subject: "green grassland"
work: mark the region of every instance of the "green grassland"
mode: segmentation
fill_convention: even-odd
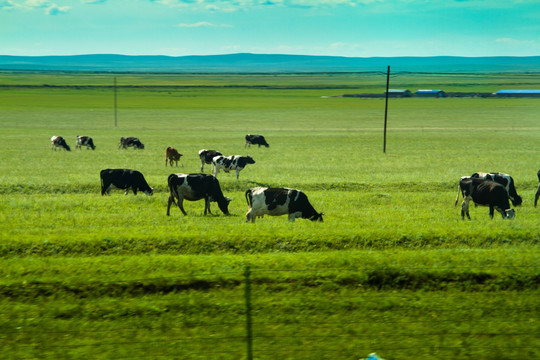
[[[385,358],[483,359],[538,358],[539,268],[540,208],[533,208],[540,154],[540,100],[483,98],[389,99],[387,151],[383,154],[384,99],[333,97],[347,93],[384,93],[385,74],[160,74],[0,73],[0,272],[0,338],[3,359],[116,359],[150,358],[231,359],[246,358],[244,268],[250,265],[253,294],[254,354],[256,359],[359,359],[374,351]],[[257,162],[244,168],[238,181],[233,173],[217,175],[225,195],[233,199],[226,217],[213,203],[213,215],[203,216],[203,202],[184,202],[188,217],[175,208],[166,216],[168,174],[200,172],[199,149],[216,149],[227,155],[251,155]],[[459,204],[454,208],[459,177],[478,171],[499,171],[511,174],[524,201],[513,221],[503,220],[498,213],[490,221],[487,207],[471,207],[471,221],[461,221]],[[399,74],[391,79],[391,88],[431,88],[464,92],[493,92],[505,88],[540,88],[540,76],[532,74]],[[305,191],[314,207],[325,214],[323,223],[267,216],[245,224],[245,189],[256,186],[294,187]],[[152,197],[112,191],[110,196],[100,196],[99,170],[107,168],[131,168],[141,171],[155,191]],[[264,134],[271,148],[243,148],[246,133]],[[118,150],[121,136],[139,136],[146,150]],[[164,150],[174,145],[183,155],[178,168],[165,167]],[[97,150],[75,149],[75,135],[92,135]],[[63,135],[73,151],[51,151],[50,136]],[[113,78],[117,79],[117,127],[115,123]]]

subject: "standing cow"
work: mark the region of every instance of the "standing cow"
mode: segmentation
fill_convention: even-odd
[[[267,147],[268,149],[269,145],[265,139],[264,136],[260,135],[253,135],[249,134],[245,136],[245,147],[251,146],[252,145],[256,145],[260,148],[261,145]]]
[[[223,169],[227,174],[231,170],[235,170],[237,179],[239,178],[239,172],[244,169],[247,164],[255,164],[255,160],[249,155],[245,157],[237,155],[227,157],[221,156],[217,156],[212,159],[212,163],[214,168],[214,177],[218,174],[220,169]]]
[[[539,182],[539,183],[536,194],[535,193],[535,198],[534,205],[536,208],[538,200],[540,196],[540,169],[537,174]]]
[[[59,148],[63,149],[67,151],[71,151],[70,147],[66,142],[64,138],[60,136],[52,136],[51,139],[51,149],[53,149],[56,151],[57,148]]]
[[[509,198],[506,188],[499,183],[486,179],[466,177],[461,178],[459,183],[456,204],[459,197],[460,191],[464,199],[461,208],[461,216],[464,220],[465,214],[470,221],[469,208],[469,201],[471,200],[476,204],[487,206],[489,206],[489,213],[491,220],[493,217],[495,209],[502,214],[503,219],[510,219],[515,217],[515,211],[510,208]]]
[[[222,153],[218,152],[219,151],[202,149],[199,152],[199,157],[201,161],[201,172],[204,172],[204,164],[212,164],[212,160],[214,157],[222,155]]]
[[[135,196],[138,191],[142,191],[147,195],[153,195],[153,188],[150,188],[143,175],[139,171],[127,169],[105,169],[100,172],[101,184],[101,195],[109,195],[110,191],[113,186],[119,189],[126,189],[125,195],[126,196],[131,188]]]
[[[258,187],[247,190],[245,194],[246,199],[249,209],[246,215],[246,222],[254,222],[257,216],[262,217],[265,215],[278,216],[288,214],[289,221],[294,222],[296,218],[300,218],[309,219],[313,221],[323,221],[323,213],[318,213],[310,203],[306,195],[300,190],[285,188],[268,188]]]
[[[503,173],[488,173],[478,172],[471,175],[471,178],[475,178],[486,179],[497,182],[505,187],[507,191],[509,197],[511,201],[514,206],[518,206],[522,204],[522,198],[518,195],[515,187],[515,183],[513,179],[510,175]]]
[[[135,137],[121,137],[119,145],[119,148],[126,149],[129,147],[133,147],[135,149],[141,149],[141,150],[145,148],[143,143],[137,138]]]
[[[181,154],[173,147],[167,147],[166,150],[166,155],[165,164],[167,167],[167,163],[170,163],[171,168],[173,164],[173,160],[176,164],[176,166],[178,166],[178,162],[183,154]]]
[[[87,136],[78,136],[77,134],[76,139],[76,148],[81,149],[82,149],[82,146],[86,146],[87,150],[90,148],[93,150],[95,150],[96,146],[94,145],[93,140],[91,137]]]
[[[228,205],[231,200],[223,195],[219,182],[214,176],[205,174],[170,174],[168,177],[168,185],[170,193],[167,206],[167,211],[166,215],[170,216],[170,208],[173,203],[177,204],[184,216],[187,215],[183,206],[183,200],[194,201],[205,199],[205,204],[204,215],[211,213],[210,208],[210,202],[213,201],[217,202],[220,209],[225,215],[229,215]]]

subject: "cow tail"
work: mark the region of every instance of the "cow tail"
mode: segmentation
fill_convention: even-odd
[[[251,189],[249,189],[245,192],[245,196],[247,204],[250,207],[252,207],[251,194],[252,193]]]
[[[459,196],[461,191],[461,187],[459,183],[458,184],[458,188],[457,195],[454,206],[458,206],[457,205],[459,199]]]
[[[172,180],[174,179],[174,174],[171,174],[168,179],[168,183],[170,194],[170,198],[174,204],[175,205],[177,205],[176,199],[179,198],[179,195],[176,187]]]

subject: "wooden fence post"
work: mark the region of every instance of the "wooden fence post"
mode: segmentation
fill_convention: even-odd
[[[251,292],[250,271],[250,267],[246,265],[244,274],[245,278],[245,292],[246,314],[246,330],[247,352],[247,360],[253,360],[253,345],[252,322]]]

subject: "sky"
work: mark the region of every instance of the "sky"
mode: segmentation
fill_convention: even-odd
[[[28,56],[98,54],[151,55],[179,56],[242,53],[322,55],[353,57],[436,56],[540,56],[540,0],[228,0],[0,0],[0,55],[24,55]]]

